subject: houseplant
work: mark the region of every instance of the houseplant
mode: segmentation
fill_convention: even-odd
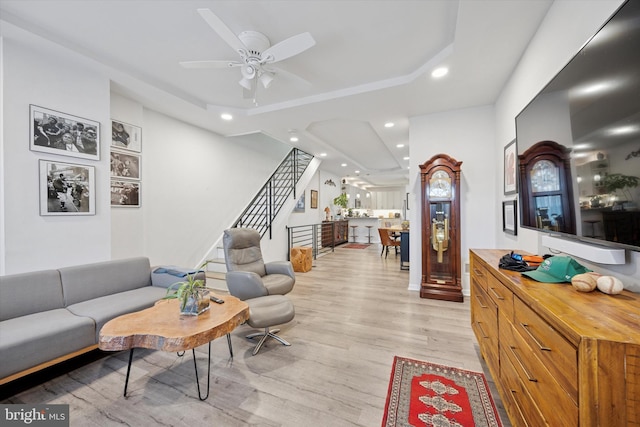
[[[178,299],[180,302],[180,310],[181,314],[198,316],[209,309],[209,291],[205,286],[205,281],[200,279],[196,279],[196,273],[186,275],[186,280],[175,283],[168,288],[164,299]],[[205,265],[203,264],[198,271]]]
[[[344,210],[347,206],[348,201],[346,193],[341,193],[338,197],[334,198],[333,201],[334,205],[341,207]],[[341,214],[339,210],[338,215]]]
[[[633,203],[634,198],[631,190],[638,186],[640,183],[640,177],[625,175],[617,173],[609,174],[604,176],[602,183],[607,192],[614,195],[619,190],[627,202]]]

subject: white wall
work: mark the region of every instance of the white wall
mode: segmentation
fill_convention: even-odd
[[[495,248],[495,240],[499,202],[493,190],[497,171],[494,155],[496,142],[494,127],[494,108],[489,106],[485,106],[410,118],[410,145],[410,209],[408,213],[411,226],[410,255],[410,289],[419,289],[422,271],[421,256],[421,221],[420,210],[415,208],[421,206],[420,175],[419,165],[424,163],[437,154],[443,153],[463,162],[461,166],[461,246],[463,293],[469,296],[469,281],[465,266],[468,262],[468,248]]]
[[[619,0],[583,1],[567,0],[554,2],[544,20],[498,100],[496,104],[496,128],[497,142],[494,155],[495,159],[501,159],[503,147],[515,137],[515,117],[598,30],[623,2]],[[611,266],[592,263],[574,256],[584,265],[601,273],[614,275],[623,281],[627,289],[640,292],[640,252],[627,251],[627,264],[622,266]],[[541,233],[531,230],[519,228],[517,237],[509,236],[497,230],[497,247],[511,247],[539,254],[549,253],[548,248],[543,247],[540,242]],[[495,194],[502,195],[502,164],[498,163],[499,172],[495,187]]]
[[[36,50],[29,44],[4,37],[3,42],[2,81],[3,103],[3,144],[2,148],[3,200],[3,220],[4,268],[0,273],[7,274],[106,260],[110,258],[110,234],[108,151],[110,129],[107,125],[109,118],[109,81],[92,62],[42,41]],[[29,104],[35,105],[100,122],[100,137],[102,144],[99,161],[95,161],[29,151]],[[39,159],[44,159],[92,166],[96,167],[96,216],[39,216]]]

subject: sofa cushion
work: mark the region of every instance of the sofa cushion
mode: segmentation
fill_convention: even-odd
[[[98,343],[99,332],[103,325],[110,320],[118,316],[128,313],[138,311],[152,306],[157,301],[163,298],[166,294],[166,288],[148,286],[141,288],[120,293],[101,297],[71,305],[67,307],[69,311],[79,316],[85,316],[94,320],[96,325],[95,339]]]
[[[0,321],[44,311],[56,309],[64,307],[63,295],[59,272],[55,270],[40,271],[4,276],[0,277]]]
[[[2,363],[0,363],[0,379],[5,377],[92,345],[96,344],[95,335],[95,325],[92,319],[85,317],[79,317],[74,315],[66,309],[54,309],[11,319],[0,322],[0,354],[2,354]]]
[[[140,288],[151,285],[151,272],[149,259],[145,257],[130,258],[63,268],[59,269],[62,284],[64,300],[66,306],[101,297]]]

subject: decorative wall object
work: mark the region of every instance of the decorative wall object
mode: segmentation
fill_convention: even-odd
[[[305,210],[305,193],[303,192],[301,196],[298,200],[293,210],[295,212],[304,212]]]
[[[318,207],[318,191],[314,190],[310,190],[311,194],[311,198],[310,205],[311,209],[317,209]]]
[[[112,177],[140,180],[141,175],[140,174],[140,156],[112,150],[110,153],[110,173]]]
[[[512,200],[510,201],[502,201],[503,231],[506,233],[514,235],[517,235],[517,200]]]
[[[121,180],[117,180],[112,178],[110,188],[110,203],[112,207],[132,207],[136,208],[140,207],[140,182]]]
[[[331,179],[327,179],[324,183],[326,185],[335,187],[336,186],[335,182]]]
[[[39,160],[40,176],[40,216],[48,216],[95,215],[95,167],[85,165],[64,163],[55,161]]]
[[[517,150],[516,141],[514,138],[504,149],[504,194],[508,195],[517,193]]]
[[[30,104],[30,150],[35,151],[68,156],[93,160],[99,160],[100,148],[100,126],[98,122],[37,106]]]
[[[141,152],[141,128],[136,126],[113,120],[111,121],[112,129],[112,134],[111,147],[133,151],[139,153]]]

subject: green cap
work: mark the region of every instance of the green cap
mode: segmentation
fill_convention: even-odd
[[[523,274],[539,282],[552,283],[570,282],[574,275],[586,273],[591,271],[570,257],[562,256],[553,256],[544,260],[536,270],[522,273]]]

